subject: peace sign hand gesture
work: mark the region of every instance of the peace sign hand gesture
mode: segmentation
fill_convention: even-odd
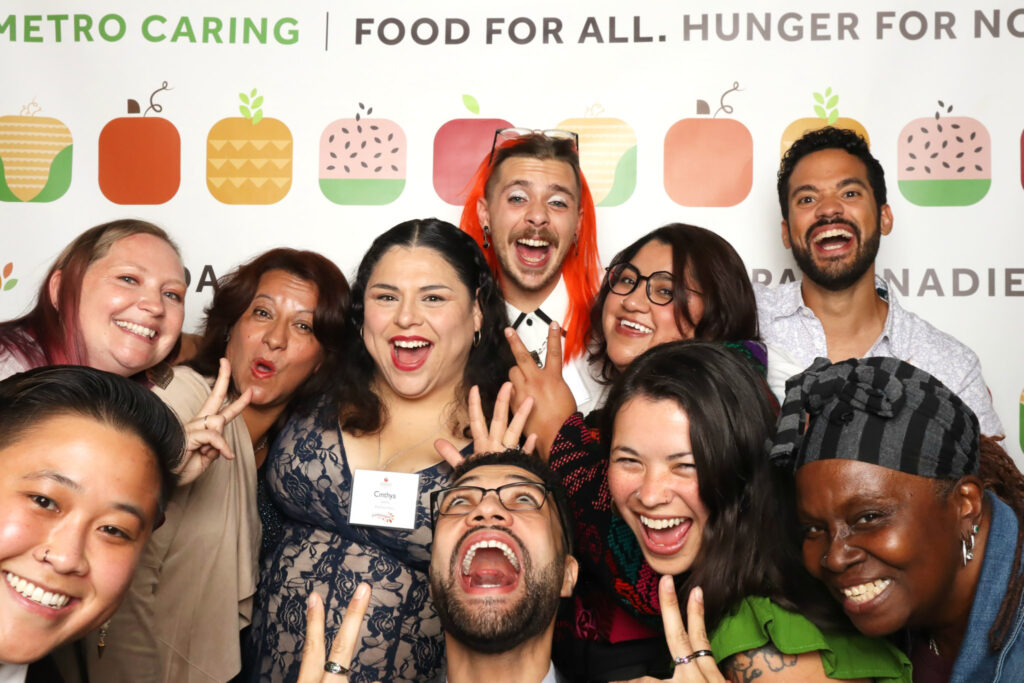
[[[201,476],[216,458],[222,455],[228,459],[233,459],[234,455],[223,435],[224,427],[238,416],[250,402],[253,390],[248,389],[235,401],[225,404],[231,377],[231,369],[229,361],[225,358],[221,358],[217,379],[209,396],[195,417],[184,425],[187,441],[185,453],[177,469],[180,486],[191,483]]]

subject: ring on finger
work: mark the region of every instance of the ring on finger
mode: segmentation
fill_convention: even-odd
[[[333,674],[341,674],[346,675],[350,673],[350,669],[343,666],[335,662],[329,660],[325,662],[324,667],[325,672]]]
[[[675,657],[674,660],[676,664],[686,664],[696,660],[697,658],[705,656],[713,656],[713,652],[710,650],[703,649],[695,651],[689,655],[685,656]]]
[[[209,416],[208,415],[204,415],[203,418],[203,429],[206,430],[207,428],[207,420]]]

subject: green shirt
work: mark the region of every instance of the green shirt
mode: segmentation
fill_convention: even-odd
[[[890,642],[853,632],[824,633],[805,617],[780,607],[766,597],[751,596],[741,600],[721,622],[711,635],[711,644],[716,661],[720,662],[734,654],[757,649],[770,644],[782,653],[794,655],[818,651],[827,677],[839,679],[874,679],[878,681],[912,683],[912,669],[909,659]]]

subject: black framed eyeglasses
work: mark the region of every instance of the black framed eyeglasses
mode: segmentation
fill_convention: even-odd
[[[632,264],[628,262],[623,262],[606,268],[610,291],[621,296],[631,295],[641,281],[646,281],[646,294],[651,303],[661,306],[671,303],[674,298],[675,285],[672,273],[665,271],[657,271],[646,276],[640,274],[639,270]],[[688,290],[700,294],[694,290],[687,288]]]
[[[439,516],[463,516],[468,514],[480,504],[487,493],[494,492],[503,508],[513,512],[539,510],[544,504],[551,490],[545,483],[524,481],[510,483],[494,488],[486,488],[475,486],[458,486],[441,489],[431,493],[431,508],[434,521]]]
[[[539,134],[544,136],[553,140],[572,140],[575,148],[578,150],[579,146],[579,140],[577,132],[558,129],[543,129],[545,130],[517,127],[498,129],[495,132],[489,157],[488,166],[492,163],[499,138],[509,140],[513,140],[534,134]]]

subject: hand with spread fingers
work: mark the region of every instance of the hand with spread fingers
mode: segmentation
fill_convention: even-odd
[[[509,370],[509,378],[513,386],[512,405],[517,410],[527,398],[533,397],[537,409],[531,413],[526,424],[527,432],[536,434],[538,453],[546,461],[555,438],[566,419],[577,410],[577,404],[571,390],[562,375],[562,329],[553,321],[549,326],[546,355],[544,367],[540,368],[512,327],[504,330],[517,365]]]
[[[231,366],[226,358],[221,358],[218,375],[211,393],[194,418],[184,425],[187,441],[185,452],[177,471],[180,486],[191,483],[201,476],[219,455],[232,460],[234,455],[223,435],[224,427],[243,412],[251,400],[252,392],[249,388],[233,402],[225,403],[231,378]]]
[[[533,398],[528,398],[520,403],[510,421],[508,420],[510,400],[513,389],[511,382],[505,382],[496,397],[493,415],[489,425],[484,414],[478,387],[470,388],[468,405],[474,454],[501,451],[518,447],[526,453],[530,453],[535,449],[537,438],[535,434],[529,434],[521,447],[520,442],[523,431],[534,404]],[[457,467],[464,459],[460,451],[452,443],[445,439],[438,439],[434,444],[435,449],[453,467]]]
[[[305,641],[297,683],[347,683],[352,667],[358,635],[369,604],[371,590],[369,584],[361,583],[357,587],[355,592],[347,607],[340,627],[335,636],[329,656],[325,658],[325,619],[323,602],[318,594],[310,593],[307,603],[307,619]]]

